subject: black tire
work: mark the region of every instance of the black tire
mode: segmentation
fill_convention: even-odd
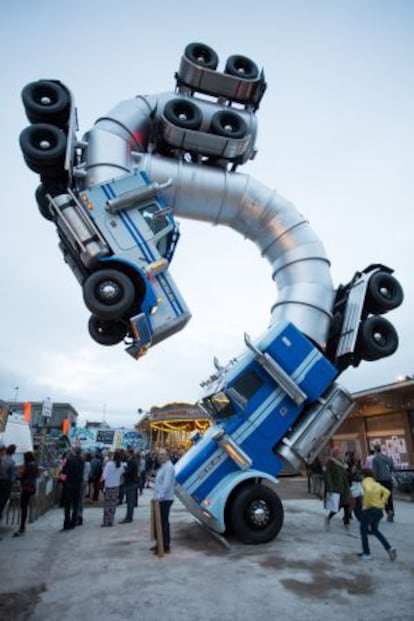
[[[387,312],[400,306],[403,301],[404,296],[402,287],[396,278],[389,273],[384,271],[378,271],[372,275],[368,282],[365,305],[364,310],[369,313],[376,314],[381,314]]]
[[[71,101],[69,92],[61,85],[54,82],[43,80],[27,84],[22,91],[22,98],[26,113],[30,122],[35,123],[40,123],[45,122],[55,124],[65,128],[69,119],[70,111]]]
[[[115,345],[123,341],[127,333],[127,327],[123,322],[115,320],[103,320],[91,314],[88,324],[89,333],[93,340],[102,345],[107,346]]]
[[[200,127],[202,120],[202,114],[198,106],[190,100],[182,98],[177,98],[169,101],[165,106],[164,111],[164,115],[168,121],[177,126],[185,129],[196,130]]]
[[[197,42],[187,45],[184,52],[184,56],[193,63],[201,67],[213,70],[217,68],[219,60],[217,53],[210,47],[202,43],[195,43]]]
[[[238,139],[244,138],[247,133],[247,126],[243,118],[235,112],[226,110],[217,111],[212,117],[211,122],[211,129],[212,133],[229,138]]]
[[[113,319],[119,319],[128,312],[134,301],[135,293],[134,286],[130,278],[122,272],[115,269],[103,269],[94,272],[88,277],[83,285],[83,295],[85,304],[90,311],[100,319],[108,320]]]
[[[31,170],[39,174],[54,175],[62,174],[64,164],[66,149],[66,136],[63,130],[49,124],[38,123],[25,128],[21,133],[19,139],[20,146],[26,163]]]
[[[398,347],[399,341],[397,333],[393,325],[388,320],[383,317],[377,316],[371,316],[361,322],[358,333],[356,348],[356,353],[360,355],[363,360],[372,361],[387,357],[395,353]]]
[[[43,184],[40,184],[37,188],[35,192],[35,196],[41,215],[45,218],[50,221],[54,221],[55,219],[54,214],[50,205],[49,201],[46,196],[46,192]]]
[[[266,543],[274,539],[282,528],[284,516],[283,506],[277,494],[270,488],[260,484],[253,484],[246,487],[242,488],[233,501],[231,512],[231,522],[234,533],[244,544],[257,544]]]
[[[240,55],[233,55],[228,58],[226,62],[225,69],[225,73],[244,79],[248,80],[252,80],[256,79],[259,75],[259,71],[257,65],[250,59],[244,56]]]

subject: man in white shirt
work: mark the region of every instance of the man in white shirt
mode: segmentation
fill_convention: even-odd
[[[166,449],[160,449],[158,455],[158,459],[160,466],[157,472],[154,484],[154,500],[159,500],[164,549],[165,553],[170,553],[170,532],[169,515],[171,506],[174,500],[175,472],[174,467],[170,459]],[[158,546],[156,545],[150,549],[156,554],[158,553]]]

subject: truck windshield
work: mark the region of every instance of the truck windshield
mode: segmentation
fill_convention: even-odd
[[[168,218],[160,212],[160,207],[154,203],[147,206],[142,210],[142,214],[154,237],[158,240],[156,243],[158,251],[162,257],[166,257],[170,249],[173,238],[173,228]]]
[[[219,392],[215,394],[202,400],[201,405],[213,419],[220,419],[229,417],[233,415],[234,411],[233,405],[228,397],[225,392]]]

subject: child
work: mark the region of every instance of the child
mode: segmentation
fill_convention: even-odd
[[[360,527],[362,546],[362,552],[357,554],[362,560],[371,560],[368,538],[368,532],[376,537],[380,542],[388,553],[392,561],[396,560],[397,554],[395,549],[391,547],[388,541],[378,529],[378,525],[383,516],[383,510],[390,494],[390,491],[374,480],[371,469],[363,468],[362,473],[363,480],[362,483],[363,491],[362,512],[361,516]]]

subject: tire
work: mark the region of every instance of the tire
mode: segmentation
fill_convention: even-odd
[[[363,360],[372,361],[387,357],[395,353],[398,347],[399,342],[397,333],[393,325],[383,317],[377,316],[371,316],[361,322],[358,334],[356,346],[356,352],[360,355]]]
[[[61,85],[54,82],[43,80],[27,84],[22,91],[22,98],[26,113],[30,122],[35,123],[50,123],[65,127],[67,124],[70,114],[71,100],[69,92]]]
[[[135,293],[134,286],[130,278],[121,271],[114,269],[103,269],[94,272],[87,278],[83,286],[83,295],[85,304],[92,314],[103,320],[119,319],[128,312],[134,301]]]
[[[63,130],[49,124],[38,123],[25,128],[21,133],[19,139],[20,146],[26,163],[31,170],[39,174],[54,175],[62,174],[64,164],[66,149],[66,136]]]
[[[253,484],[246,487],[242,488],[235,498],[232,505],[231,512],[231,525],[236,536],[245,544],[259,544],[268,542],[274,539],[279,532],[283,524],[284,513],[282,504],[277,494],[270,488],[260,484]]]
[[[225,73],[244,79],[248,80],[252,80],[256,79],[259,75],[259,71],[257,65],[253,61],[246,57],[241,55],[233,55],[228,58],[226,62],[225,69]]]
[[[50,205],[49,201],[46,196],[46,192],[43,184],[40,184],[37,188],[35,192],[35,196],[41,215],[46,219],[50,221],[54,221],[55,219],[52,209]]]
[[[202,120],[202,113],[196,104],[186,99],[181,99],[177,98],[169,101],[165,106],[164,111],[164,115],[168,121],[177,126],[185,129],[196,130],[200,127]]]
[[[244,138],[247,133],[247,127],[243,118],[238,114],[234,112],[225,110],[221,110],[214,114],[211,120],[211,129],[212,133],[229,138],[238,139]]]
[[[190,61],[194,64],[201,67],[213,70],[217,68],[219,60],[217,53],[210,47],[202,43],[192,43],[187,45],[184,52],[184,56]]]
[[[115,320],[103,320],[91,314],[88,324],[89,333],[93,340],[94,340],[101,345],[108,346],[115,345],[123,341],[127,333],[127,327],[123,322]]]
[[[384,271],[378,271],[372,275],[368,282],[365,305],[366,312],[373,314],[382,314],[400,306],[403,300],[403,290],[398,280],[389,273]]]

